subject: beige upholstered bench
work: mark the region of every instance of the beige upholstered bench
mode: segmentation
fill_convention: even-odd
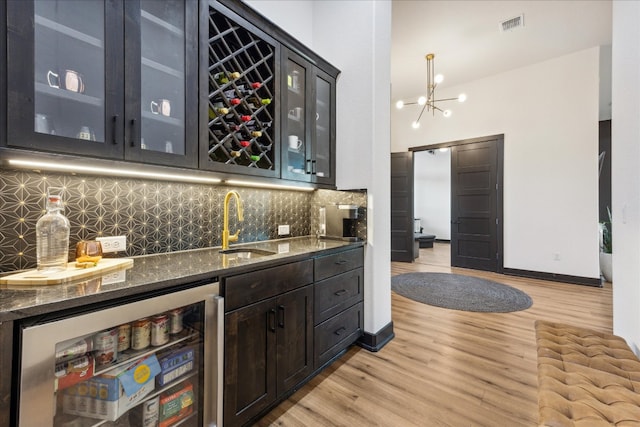
[[[538,394],[539,412],[539,425],[556,427],[573,426],[595,427],[600,426],[640,426],[640,362],[622,337],[567,325],[536,320],[536,330],[539,390]]]

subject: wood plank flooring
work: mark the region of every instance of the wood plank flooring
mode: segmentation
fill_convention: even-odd
[[[392,275],[418,271],[449,272],[476,276],[507,284],[527,292],[535,303],[528,310],[512,313],[475,313],[443,309],[415,302],[392,292],[392,315],[396,337],[379,352],[374,353],[355,347],[322,373],[259,421],[260,426],[537,426],[537,369],[534,321],[542,318],[612,332],[612,297],[611,284],[598,288],[514,277],[449,267],[446,253],[448,245],[437,244],[434,248],[422,249],[416,263],[392,263]]]

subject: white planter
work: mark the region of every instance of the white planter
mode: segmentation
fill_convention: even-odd
[[[612,282],[612,254],[608,253],[600,252],[599,257],[600,269],[603,276],[607,282]]]

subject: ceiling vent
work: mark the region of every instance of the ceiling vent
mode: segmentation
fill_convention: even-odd
[[[524,15],[523,14],[500,22],[499,27],[501,32],[506,32],[515,30],[524,26]]]

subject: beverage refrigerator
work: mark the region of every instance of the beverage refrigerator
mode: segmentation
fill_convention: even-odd
[[[129,427],[140,426],[222,426],[223,299],[219,295],[219,283],[210,283],[161,295],[157,293],[105,302],[89,309],[63,312],[32,318],[20,324],[20,335],[18,425],[23,427],[44,426],[68,427],[109,426]]]

